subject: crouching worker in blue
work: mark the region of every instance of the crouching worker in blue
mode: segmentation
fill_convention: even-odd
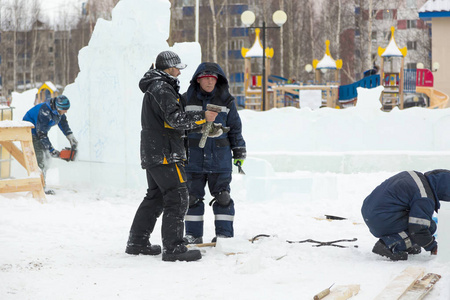
[[[433,235],[438,227],[432,218],[435,211],[437,212],[440,206],[439,201],[450,201],[450,170],[437,169],[424,174],[414,171],[404,171],[386,180],[380,185],[364,200],[361,211],[365,222],[373,235],[379,239],[373,248],[372,252],[389,258],[393,260],[407,260],[409,254],[420,254],[422,247],[433,255],[437,254],[438,245]]]
[[[52,126],[58,125],[61,130],[68,140],[73,148],[76,149],[78,143],[73,134],[69,126],[66,115],[65,115],[70,107],[70,102],[68,98],[63,95],[61,95],[36,105],[27,112],[23,118],[24,121],[30,122],[35,126],[32,130],[32,139],[35,153],[38,165],[42,171],[45,179],[46,172],[48,168],[48,161],[51,157],[56,158],[60,158],[60,153],[58,150],[54,149],[48,137],[48,133]],[[54,191],[45,189],[45,194],[54,194]]]
[[[214,104],[222,108],[214,122],[216,127],[222,125],[224,129],[215,137],[209,137],[204,148],[200,148],[199,144],[202,134],[198,132],[189,132],[188,137],[188,148],[189,152],[188,163],[186,167],[187,181],[189,192],[189,208],[185,220],[186,234],[185,241],[190,244],[203,243],[203,219],[205,207],[204,200],[206,183],[208,183],[209,191],[214,198],[211,203],[215,217],[215,236],[213,242],[218,237],[234,237],[233,223],[235,212],[234,203],[230,196],[230,183],[232,179],[232,163],[241,165],[246,157],[246,145],[241,133],[242,129],[241,122],[233,96],[229,92],[228,80],[219,64],[207,62],[200,64],[193,76],[186,94],[187,103],[186,111],[201,111],[206,109],[207,104]]]

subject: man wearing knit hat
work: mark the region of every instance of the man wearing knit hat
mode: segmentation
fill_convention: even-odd
[[[230,183],[232,179],[232,161],[237,165],[242,165],[246,155],[246,145],[242,135],[242,125],[233,96],[230,93],[227,79],[219,64],[207,62],[200,64],[193,76],[186,94],[187,103],[186,111],[203,111],[209,103],[222,107],[215,121],[215,126],[219,124],[228,129],[220,132],[220,136],[207,138],[204,148],[199,146],[202,133],[190,132],[188,138],[189,159],[186,169],[189,193],[189,209],[185,219],[186,232],[185,242],[189,244],[203,243],[203,224],[205,187],[207,182],[211,194],[214,198],[211,203],[215,217],[215,235],[213,242],[218,237],[224,237],[228,238],[234,236],[233,222],[235,213],[234,203],[230,196]]]
[[[29,110],[22,119],[25,121],[31,122],[34,126],[32,130],[32,139],[37,162],[40,169],[42,170],[45,182],[46,172],[49,166],[49,161],[50,157],[56,158],[60,158],[60,152],[54,148],[48,137],[48,133],[52,126],[58,125],[58,126],[69,141],[73,149],[76,149],[78,142],[74,136],[67,120],[66,114],[70,107],[70,101],[66,96],[62,95],[49,99],[42,103],[36,105]],[[56,194],[53,190],[45,188],[45,194]]]
[[[158,217],[163,213],[161,233],[162,237],[163,249],[162,260],[167,261],[193,261],[201,258],[200,250],[188,250],[183,240],[184,225],[183,221],[188,205],[188,192],[184,167],[186,159],[186,150],[184,146],[185,131],[201,127],[206,121],[213,122],[218,113],[207,111],[185,111],[185,101],[179,93],[179,82],[177,78],[185,67],[178,55],[171,51],[163,51],[156,57],[156,69],[152,66],[139,82],[139,86],[144,95],[141,117],[141,167],[146,170],[148,186],[147,192],[136,213],[131,228],[125,252],[131,254],[157,255],[161,253],[161,247],[150,243],[149,239]]]

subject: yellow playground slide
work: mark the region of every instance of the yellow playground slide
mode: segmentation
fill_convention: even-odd
[[[423,87],[417,86],[416,89],[416,93],[422,93],[427,95],[430,99],[430,106],[427,108],[433,109],[442,108],[446,108],[449,100],[449,96],[446,94],[440,91],[436,90],[432,87]]]

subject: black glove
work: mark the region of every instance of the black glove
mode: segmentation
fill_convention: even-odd
[[[60,158],[60,151],[56,150],[52,150],[54,151],[50,152],[51,157],[56,158]]]

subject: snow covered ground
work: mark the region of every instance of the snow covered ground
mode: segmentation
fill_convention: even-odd
[[[378,173],[334,174],[339,192],[336,197],[310,199],[302,194],[293,194],[260,202],[248,201],[242,195],[243,191],[233,190],[233,197],[236,203],[235,239],[224,242],[222,248],[202,248],[203,260],[189,263],[179,262],[173,263],[163,262],[160,256],[131,256],[124,253],[129,228],[136,209],[144,194],[144,189],[129,190],[121,189],[85,189],[81,187],[57,188],[55,196],[47,196],[48,203],[42,205],[29,196],[5,194],[0,197],[0,298],[5,299],[172,299],[294,299],[312,299],[314,294],[331,285],[360,284],[362,291],[353,299],[372,299],[392,279],[408,266],[422,266],[428,272],[441,273],[442,277],[428,299],[449,299],[449,265],[426,253],[415,256],[404,262],[391,262],[370,253],[376,240],[368,231],[360,214],[360,207],[365,196],[392,172]],[[355,243],[339,243],[351,248],[315,247],[311,243],[289,244],[285,240],[303,240],[309,238],[322,241],[357,238]],[[212,211],[208,209],[205,215],[205,240],[214,237]],[[349,220],[335,221],[321,220],[326,213],[347,217]],[[263,238],[252,244],[246,240],[258,234],[270,234],[271,238]],[[151,239],[153,243],[160,243],[159,221]],[[245,175],[235,175],[234,181],[242,181]],[[310,174],[310,178],[320,178],[320,174]],[[50,186],[58,184],[50,179]],[[296,172],[288,175],[295,178]],[[229,251],[237,254],[226,255]],[[325,180],[323,188],[327,188]]]
[[[429,110],[417,108],[387,113],[379,111],[379,89],[358,91],[360,96],[358,107],[344,110],[322,109],[315,111],[291,108],[277,109],[266,112],[240,111],[249,155],[243,167],[247,175],[233,174],[232,195],[236,205],[235,239],[220,241],[217,248],[202,248],[203,258],[196,262],[162,262],[161,257],[131,256],[124,253],[128,232],[135,212],[145,193],[145,172],[139,168],[139,120],[142,95],[136,84],[160,51],[167,50],[169,4],[167,0],[121,0],[113,12],[113,22],[100,21],[88,46],[80,52],[80,74],[64,93],[71,99],[72,107],[66,116],[80,143],[80,160],[70,163],[54,159],[47,178],[48,186],[56,190],[56,195],[47,196],[47,203],[41,205],[27,193],[0,194],[0,299],[231,299],[312,299],[313,295],[331,285],[360,284],[361,290],[353,299],[372,299],[395,277],[408,266],[419,266],[443,276],[427,299],[450,299],[450,262],[441,251],[437,258],[423,253],[403,262],[391,262],[370,253],[376,239],[370,234],[361,217],[360,210],[364,198],[382,181],[400,171],[413,169],[423,171],[438,168],[450,169],[449,110]],[[190,76],[200,61],[199,44],[176,44],[174,50],[191,66],[182,73],[182,90],[186,90]],[[14,119],[19,121],[31,106],[36,90],[13,95]],[[310,243],[286,243],[308,239],[327,241],[357,238],[356,242],[340,243],[350,248],[316,247]],[[212,239],[214,234],[212,209],[207,209],[205,216],[205,241]],[[55,127],[50,132],[50,139],[59,150],[69,144]],[[160,244],[160,220],[150,241]],[[259,234],[271,235],[252,244],[247,240]],[[13,164],[12,176],[23,177],[20,166]],[[328,214],[346,217],[348,220],[322,220]],[[438,239],[449,236],[439,228]]]

